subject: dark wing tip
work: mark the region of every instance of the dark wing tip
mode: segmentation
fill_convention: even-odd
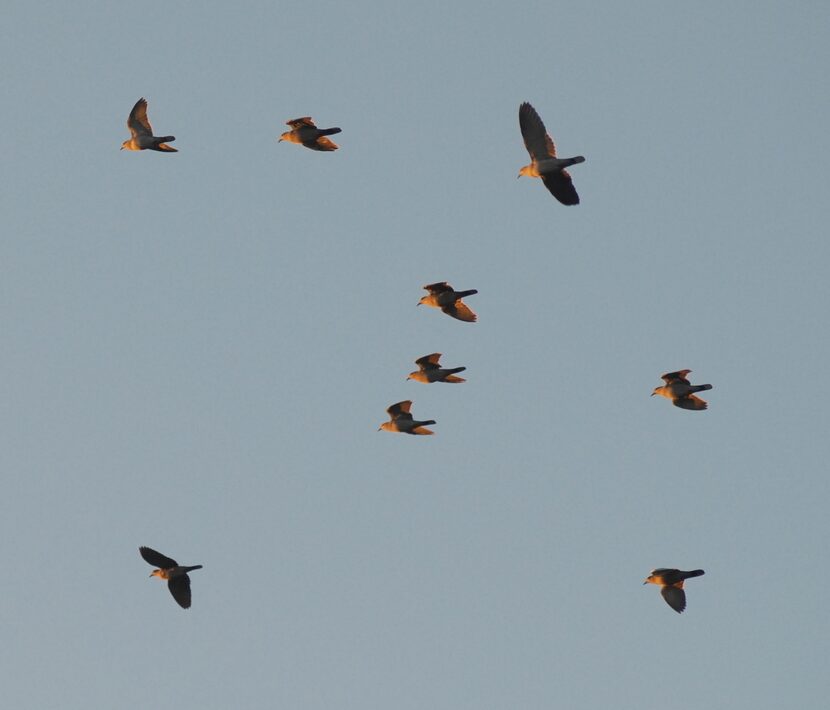
[[[150,564],[161,569],[167,569],[178,566],[177,565],[176,561],[162,554],[151,548],[144,546],[140,546],[139,551],[143,559]]]
[[[670,607],[678,613],[682,613],[686,607],[686,596],[684,590],[680,588],[672,586],[665,586],[661,588],[661,593],[664,599]]]
[[[565,170],[548,174],[542,177],[545,186],[554,197],[562,204],[568,206],[578,205],[580,202],[578,194],[575,189],[571,177]]]
[[[191,605],[191,597],[190,580],[187,573],[179,576],[171,578],[168,582],[168,588],[175,601],[184,609],[189,609]]]

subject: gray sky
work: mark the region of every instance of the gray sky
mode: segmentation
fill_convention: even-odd
[[[19,709],[521,710],[627,708],[760,710],[820,706],[827,689],[828,391],[827,132],[830,6],[821,2],[375,3],[346,3],[72,3],[6,2],[0,32],[3,238],[0,242],[3,384],[0,429],[2,580],[0,679],[6,705]],[[515,176],[528,161],[516,119],[520,102],[533,102],[563,154],[588,158],[571,170],[583,204],[564,208],[535,180]],[[136,552],[140,544],[205,568],[192,574],[193,609],[182,612]],[[713,386],[707,412],[685,412],[649,394],[663,372],[682,368]],[[178,155],[119,152],[128,112],[142,95],[157,134],[175,134]],[[474,326],[416,306],[423,284],[441,280],[480,292],[467,301],[480,317]],[[332,155],[275,142],[286,119],[306,115],[343,129]],[[688,610],[677,616],[642,579],[658,565],[707,571],[687,584]],[[462,386],[405,382],[416,357],[435,351],[467,369]],[[377,433],[389,403],[412,398],[415,417],[437,419],[433,438]]]

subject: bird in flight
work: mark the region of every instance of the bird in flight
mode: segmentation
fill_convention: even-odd
[[[642,584],[652,583],[660,586],[662,595],[667,604],[678,613],[682,613],[686,607],[686,599],[683,582],[687,579],[704,575],[704,570],[683,571],[678,569],[658,568],[653,570]]]
[[[328,152],[336,150],[340,147],[325,136],[341,133],[341,128],[337,127],[325,129],[318,129],[310,117],[302,117],[288,121],[285,123],[293,129],[282,133],[278,142],[283,141],[300,144],[313,150]]]
[[[689,410],[707,410],[707,402],[694,395],[694,393],[712,389],[712,384],[691,385],[687,377],[691,370],[686,369],[680,371],[663,374],[661,378],[667,384],[655,388],[651,396],[659,395],[671,400],[675,406]]]
[[[127,125],[132,137],[122,143],[122,150],[138,151],[148,149],[163,152],[178,152],[176,149],[166,144],[175,140],[175,136],[168,136],[158,137],[153,135],[153,130],[147,116],[147,101],[141,97],[134,106],[127,119]]]
[[[557,158],[554,142],[546,131],[543,121],[531,104],[525,102],[520,105],[519,112],[520,127],[526,148],[531,158],[531,163],[521,168],[518,176],[540,177],[550,193],[563,205],[578,205],[580,200],[570,176],[565,167],[584,162],[585,158],[581,156],[569,158]]]
[[[460,383],[465,382],[465,378],[457,377],[456,373],[464,371],[467,367],[444,368],[440,367],[439,362],[442,353],[434,353],[419,358],[414,362],[419,366],[419,370],[411,373],[407,378],[424,383],[442,382],[455,383]]]
[[[174,599],[182,608],[187,609],[191,607],[191,592],[188,572],[202,568],[202,565],[186,566],[181,566],[174,560],[146,546],[141,546],[139,550],[142,557],[151,565],[157,568],[152,571],[150,577],[155,576],[167,580],[169,590]]]
[[[468,322],[476,322],[477,316],[461,299],[479,292],[474,289],[457,292],[446,282],[437,282],[421,287],[429,292],[429,295],[422,297],[417,305],[424,305],[441,309],[445,313],[457,319]]]
[[[431,435],[435,433],[425,426],[437,424],[435,420],[426,420],[422,421],[414,420],[410,412],[412,401],[406,400],[392,405],[385,410],[390,416],[390,420],[381,424],[378,430],[411,434],[416,435]]]

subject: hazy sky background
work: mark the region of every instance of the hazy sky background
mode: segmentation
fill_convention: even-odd
[[[0,684],[4,705],[19,710],[282,708],[288,710],[774,709],[821,706],[826,701],[828,654],[828,324],[828,96],[830,4],[822,2],[444,2],[376,3],[5,2],[0,28],[3,228],[0,285],[2,363]],[[525,99],[535,105],[564,156],[587,156],[571,170],[583,204],[564,208],[535,180],[515,177],[527,160],[516,112]],[[137,553],[141,544],[203,569],[192,574],[193,608],[183,612]],[[686,412],[649,395],[663,372],[682,368],[712,385],[707,412]],[[157,134],[175,134],[178,154],[120,152],[128,112],[142,95]],[[480,317],[472,326],[416,305],[423,284],[441,280],[480,292],[467,301]],[[343,129],[336,154],[276,142],[287,119],[306,115]],[[658,565],[707,571],[687,584],[688,610],[677,616],[642,578]],[[467,369],[462,386],[405,382],[416,357],[435,351]],[[416,417],[437,419],[433,438],[377,433],[389,404],[410,397]]]

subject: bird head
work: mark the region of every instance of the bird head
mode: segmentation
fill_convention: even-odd
[[[129,140],[124,140],[120,149],[121,150],[123,150],[127,148],[128,146]]]
[[[161,569],[154,569],[150,574],[149,576],[152,577],[156,576],[160,578],[163,578],[163,573]]]
[[[532,166],[528,165],[527,166],[523,166],[520,170],[518,176],[517,174],[517,179],[522,176],[532,176],[531,171],[531,167]]]
[[[662,585],[663,583],[662,575],[660,573],[661,570],[654,569],[650,574],[643,582],[644,585],[650,583],[658,585]]]

